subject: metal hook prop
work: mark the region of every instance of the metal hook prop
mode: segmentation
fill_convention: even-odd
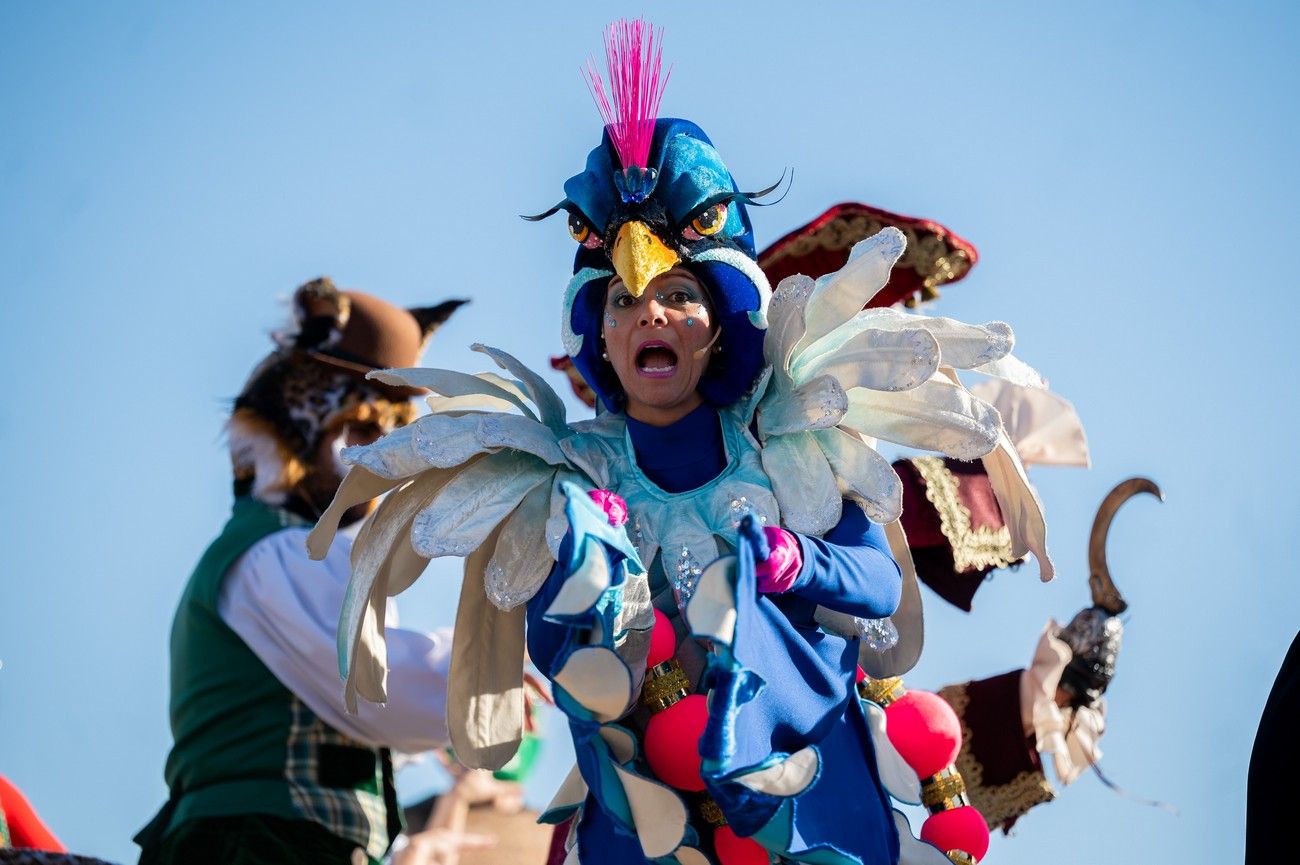
[[[1166,496],[1155,482],[1145,477],[1133,477],[1118,484],[1106,495],[1097,512],[1090,537],[1088,556],[1090,574],[1089,583],[1094,605],[1102,608],[1112,615],[1117,615],[1125,611],[1128,605],[1113,582],[1108,567],[1106,555],[1106,543],[1110,527],[1115,514],[1126,501],[1142,493],[1151,494],[1163,502]]]

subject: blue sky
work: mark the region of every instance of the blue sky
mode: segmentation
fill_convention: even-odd
[[[0,405],[0,451],[6,455],[0,555],[0,770],[22,786],[74,850],[134,862],[130,838],[165,798],[167,626],[186,574],[228,510],[228,468],[220,431],[227,405],[285,317],[284,297],[316,274],[411,305],[459,295],[475,299],[438,335],[427,361],[477,371],[472,341],[498,345],[539,368],[559,347],[558,305],[573,253],[562,221],[529,225],[514,216],[548,208],[599,136],[599,120],[577,72],[609,18],[649,11],[664,28],[673,71],[663,110],[701,123],[746,188],[762,187],[793,166],[795,185],[782,204],[753,213],[760,247],[838,200],[857,200],[941,221],[977,245],[982,261],[936,310],[961,319],[1011,321],[1021,355],[1075,403],[1090,435],[1094,468],[1036,470],[1061,577],[1044,587],[1026,570],[996,576],[967,617],[927,594],[928,652],[908,682],[931,688],[1024,665],[1046,617],[1067,618],[1086,602],[1086,538],[1096,504],[1113,483],[1138,472],[1159,480],[1170,500],[1128,504],[1111,533],[1111,569],[1132,605],[1104,746],[1107,773],[1136,794],[1175,803],[1179,818],[1118,797],[1087,776],[991,846],[989,863],[1225,861],[1241,856],[1246,766],[1259,711],[1300,618],[1294,559],[1294,269],[1300,141],[1294,92],[1300,11],[1286,3],[916,4],[531,4],[40,4],[0,4],[0,277],[8,327],[0,352],[10,398]],[[402,604],[408,624],[449,623],[457,569],[438,562]],[[557,781],[565,748],[555,745],[533,795]]]

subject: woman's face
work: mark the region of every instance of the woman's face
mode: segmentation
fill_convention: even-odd
[[[695,388],[707,367],[717,330],[706,294],[700,283],[687,269],[675,268],[654,279],[639,298],[632,296],[618,277],[612,278],[607,291],[602,330],[608,358],[627,396],[627,412],[632,418],[656,425],[665,425],[680,419],[703,402]]]

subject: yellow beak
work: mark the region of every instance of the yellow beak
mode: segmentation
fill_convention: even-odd
[[[623,224],[615,240],[611,258],[617,273],[633,297],[639,298],[653,279],[669,270],[679,263],[680,257],[669,248],[642,222],[634,221]]]

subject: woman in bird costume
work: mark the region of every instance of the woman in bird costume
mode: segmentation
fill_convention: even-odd
[[[889,228],[856,245],[843,268],[817,280],[792,275],[773,290],[757,264],[747,205],[764,193],[743,193],[703,130],[689,121],[657,117],[662,84],[657,37],[643,22],[618,22],[607,37],[610,90],[589,65],[589,81],[606,123],[603,139],[547,216],[563,210],[578,252],[564,296],[562,334],[566,353],[601,400],[597,418],[569,424],[562,401],[538,375],[501,350],[477,345],[506,375],[411,368],[373,374],[384,383],[430,389],[433,413],[371,445],[343,451],[351,472],[308,542],[314,555],[325,555],[341,514],[356,502],[390,492],[354,543],[354,574],[340,622],[339,649],[347,700],[385,701],[384,599],[409,587],[433,556],[465,556],[448,698],[448,724],[458,760],[472,767],[499,768],[522,740],[524,651],[553,684],[556,703],[567,716],[578,762],[543,819],[568,822],[567,861],[699,865],[712,862],[947,863],[943,851],[916,840],[890,801],[919,802],[919,779],[889,743],[881,707],[858,698],[854,684],[859,662],[871,676],[899,675],[916,663],[922,639],[919,593],[899,523],[902,484],[873,446],[876,438],[986,463],[1020,554],[1033,551],[1050,579],[1041,512],[995,410],[965,389],[957,369],[1033,383],[1038,376],[1011,356],[1012,332],[1001,322],[980,326],[865,307],[905,249],[903,234]]]

